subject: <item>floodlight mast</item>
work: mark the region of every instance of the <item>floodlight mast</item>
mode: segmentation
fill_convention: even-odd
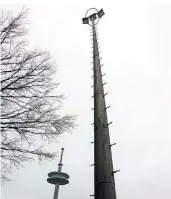
[[[102,78],[101,65],[100,63],[99,50],[97,39],[96,26],[97,28],[97,21],[95,23],[96,17],[98,21],[104,14],[103,8],[101,10],[93,14],[88,17],[83,18],[83,24],[87,24],[91,25],[92,29],[93,37],[93,70],[94,86],[93,84],[94,92],[94,124],[94,165],[94,194],[89,196],[93,196],[97,199],[116,199],[115,183],[114,179],[114,175],[115,171],[113,171],[113,166],[111,148],[114,144],[110,144],[109,128],[108,127],[110,123],[108,123],[107,114],[106,107],[104,90],[103,86],[104,86]]]

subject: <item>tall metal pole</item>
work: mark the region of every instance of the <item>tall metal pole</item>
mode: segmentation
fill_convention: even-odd
[[[64,148],[61,148],[61,152],[60,163],[58,165],[58,172],[61,172],[63,164],[62,165],[63,152]],[[55,187],[54,195],[53,199],[58,199],[59,188],[59,184],[56,184]]]
[[[101,9],[102,16],[100,12],[92,14],[88,17],[83,18],[83,23],[88,25],[90,20],[92,28],[93,36],[93,65],[94,87],[94,190],[94,195],[95,199],[116,199],[115,183],[114,178],[113,164],[112,159],[111,148],[109,132],[107,115],[104,90],[103,85],[102,75],[100,61],[99,53],[99,49],[97,41],[96,27],[95,22],[97,15],[101,18],[104,13]]]
[[[93,31],[93,57],[94,79],[94,165],[94,171],[95,177],[94,181],[95,193],[95,198],[98,199],[116,199],[116,195],[114,178],[113,173],[113,166],[111,150],[110,143],[110,139],[109,132],[107,115],[106,108],[105,98],[103,86],[102,75],[100,63],[99,51],[97,41],[96,31],[95,27],[94,20],[92,20],[93,26],[92,25]]]

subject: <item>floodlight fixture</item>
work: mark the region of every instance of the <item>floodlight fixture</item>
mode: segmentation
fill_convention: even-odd
[[[85,17],[87,18],[82,18],[82,20],[83,24],[89,24],[89,17]]]
[[[99,18],[100,18],[105,14],[102,8],[97,14]]]

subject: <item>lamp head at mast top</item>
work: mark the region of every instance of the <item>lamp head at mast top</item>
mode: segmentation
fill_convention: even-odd
[[[91,26],[92,26],[94,21],[95,25],[98,23],[100,18],[105,14],[102,8],[99,12],[96,8],[90,8],[86,13],[84,18],[82,18],[82,20],[83,24],[87,24]],[[88,13],[93,10],[95,10],[95,12],[94,13],[89,15],[88,17]]]

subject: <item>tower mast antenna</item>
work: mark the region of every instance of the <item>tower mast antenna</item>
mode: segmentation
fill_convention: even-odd
[[[48,181],[50,183],[55,185],[55,188],[54,195],[53,199],[58,199],[59,187],[60,185],[64,185],[69,183],[68,179],[69,177],[69,175],[60,171],[62,171],[62,165],[63,167],[62,161],[64,148],[61,148],[61,152],[60,163],[58,165],[58,171],[54,171],[49,173],[48,176],[47,182]]]

